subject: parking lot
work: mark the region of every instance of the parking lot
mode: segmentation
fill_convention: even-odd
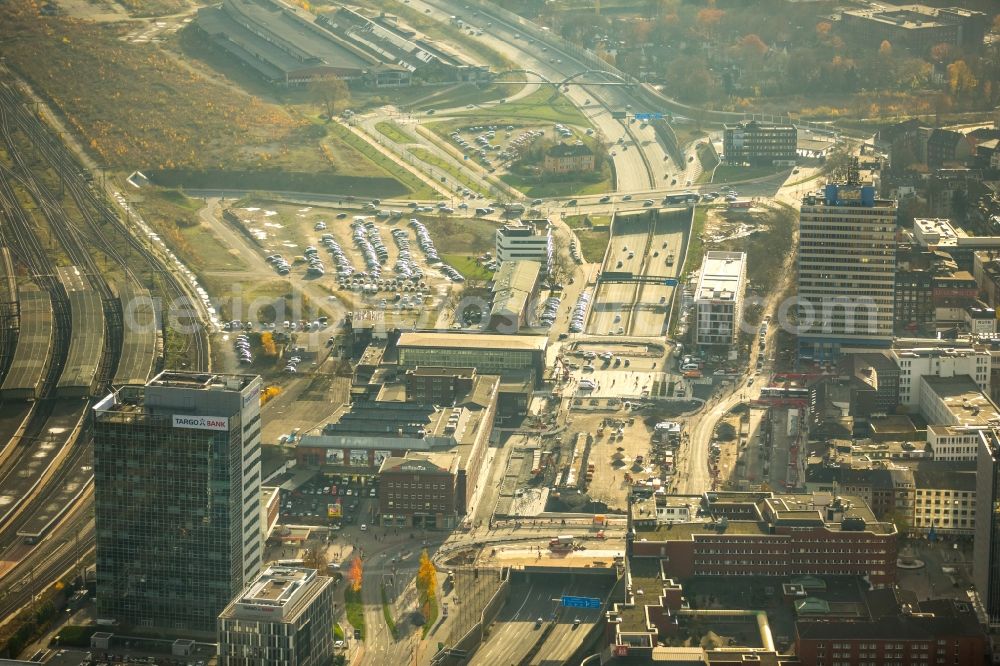
[[[370,502],[377,495],[377,479],[371,476],[334,474],[329,476],[320,475],[292,491],[282,491],[280,515],[280,522],[284,524],[329,525],[337,529],[341,525],[363,524],[367,526]]]
[[[508,166],[516,162],[527,153],[535,142],[547,135],[553,136],[558,140],[571,140],[580,136],[578,131],[562,124],[558,123],[550,126],[538,124],[474,125],[454,127],[447,136],[464,154],[466,160],[474,159],[487,169],[493,169]],[[587,135],[593,134],[593,130],[588,128]]]

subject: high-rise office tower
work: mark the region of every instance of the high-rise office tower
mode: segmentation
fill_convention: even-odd
[[[1000,433],[995,429],[980,430],[976,474],[976,500],[973,574],[976,591],[990,627],[1000,626]]]
[[[824,361],[836,358],[842,346],[889,346],[892,341],[896,258],[896,201],[877,198],[874,186],[857,184],[856,175],[843,184],[828,184],[821,195],[811,194],[803,198],[800,215],[797,321],[800,359]]]
[[[259,376],[164,371],[144,386],[125,386],[94,406],[95,513],[97,534],[97,599],[99,615],[131,625],[215,632],[218,614],[259,574],[262,554],[260,531],[260,395],[262,384]]]

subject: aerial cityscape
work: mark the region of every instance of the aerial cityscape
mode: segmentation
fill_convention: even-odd
[[[626,666],[987,666],[1000,660],[1000,3],[988,0],[527,0],[8,0],[0,3],[0,664],[228,666]]]

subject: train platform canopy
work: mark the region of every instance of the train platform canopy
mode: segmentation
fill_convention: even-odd
[[[126,283],[120,290],[119,297],[122,308],[123,336],[120,360],[112,383],[115,387],[132,384],[144,385],[151,375],[157,354],[157,333],[158,327],[157,316],[149,291],[137,285]]]
[[[101,361],[105,338],[105,322],[102,298],[92,287],[88,279],[78,267],[70,266],[58,268],[58,275],[66,290],[70,305],[71,327],[70,345],[66,361],[56,391],[57,397],[88,397],[96,390],[98,369]]]
[[[0,390],[0,398],[29,400],[40,397],[50,356],[53,333],[53,317],[52,306],[49,294],[30,283],[25,282],[18,286],[19,317],[20,327],[17,343],[9,370]]]

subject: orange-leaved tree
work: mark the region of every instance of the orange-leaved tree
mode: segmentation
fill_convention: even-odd
[[[359,592],[362,586],[363,572],[362,558],[356,556],[352,561],[348,574],[348,581],[350,584],[352,591]]]

